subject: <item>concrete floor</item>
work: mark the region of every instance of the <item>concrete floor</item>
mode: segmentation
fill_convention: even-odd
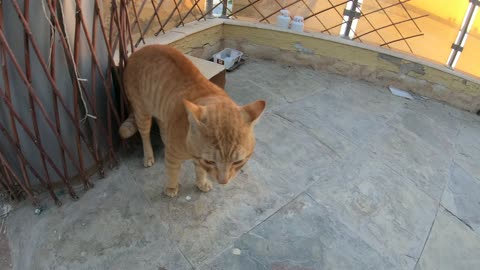
[[[242,173],[227,186],[215,185],[210,193],[201,193],[194,186],[193,169],[190,163],[185,168],[179,198],[171,199],[161,194],[165,177],[161,147],[157,147],[157,163],[151,168],[143,169],[140,146],[126,156],[119,167],[109,172],[107,178],[97,182],[95,188],[82,195],[79,201],[71,202],[65,197],[65,205],[60,208],[50,206],[41,215],[35,216],[31,207],[18,208],[7,220],[7,232],[13,269],[253,269],[479,269],[480,262],[480,117],[428,100],[408,100],[393,96],[388,90],[364,82],[259,60],[250,60],[228,76],[227,90],[237,102],[246,103],[261,98],[268,100],[268,110],[256,128],[258,142],[255,154]]]

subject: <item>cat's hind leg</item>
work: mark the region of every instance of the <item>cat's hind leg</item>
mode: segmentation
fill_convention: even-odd
[[[143,148],[144,156],[144,167],[151,167],[154,163],[154,156],[150,137],[150,133],[152,122],[152,117],[151,115],[135,112],[135,122],[139,132],[141,136]]]

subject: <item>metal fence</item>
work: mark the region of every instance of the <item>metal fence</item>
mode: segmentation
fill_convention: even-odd
[[[0,184],[15,200],[26,196],[36,205],[39,192],[47,191],[57,204],[61,202],[56,192],[63,189],[74,199],[78,199],[76,186],[77,180],[86,190],[94,185],[89,178],[95,171],[103,175],[105,165],[113,165],[118,161],[117,149],[126,143],[118,139],[116,130],[127,114],[128,107],[122,89],[121,77],[128,55],[149,36],[162,34],[166,31],[195,20],[200,21],[214,16],[234,19],[275,24],[280,9],[289,9],[291,14],[304,17],[306,31],[335,35],[408,53],[480,76],[476,61],[480,44],[478,29],[474,24],[479,4],[478,0],[447,1],[394,0],[160,0],[69,0],[9,0],[0,2],[0,53],[1,57],[0,92]],[[449,11],[439,10],[442,1],[450,5]],[[453,10],[459,11],[451,19],[445,16]],[[115,63],[114,52],[120,55]]]

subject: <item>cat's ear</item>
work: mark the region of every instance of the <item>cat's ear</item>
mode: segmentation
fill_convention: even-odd
[[[258,100],[254,102],[253,102],[242,107],[242,109],[245,113],[247,122],[251,123],[253,125],[256,123],[264,111],[264,110],[266,106],[266,102],[263,100]]]
[[[193,103],[189,101],[184,99],[183,102],[184,104],[189,117],[188,117],[191,124],[195,123],[196,124],[202,123],[204,111],[204,107]]]

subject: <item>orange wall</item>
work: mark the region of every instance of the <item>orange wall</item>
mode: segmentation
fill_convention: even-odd
[[[407,3],[410,5],[422,9],[435,16],[437,16],[450,21],[460,27],[464,16],[468,6],[469,0],[413,0]],[[479,12],[473,26],[472,31],[477,32],[480,30],[480,14]]]

